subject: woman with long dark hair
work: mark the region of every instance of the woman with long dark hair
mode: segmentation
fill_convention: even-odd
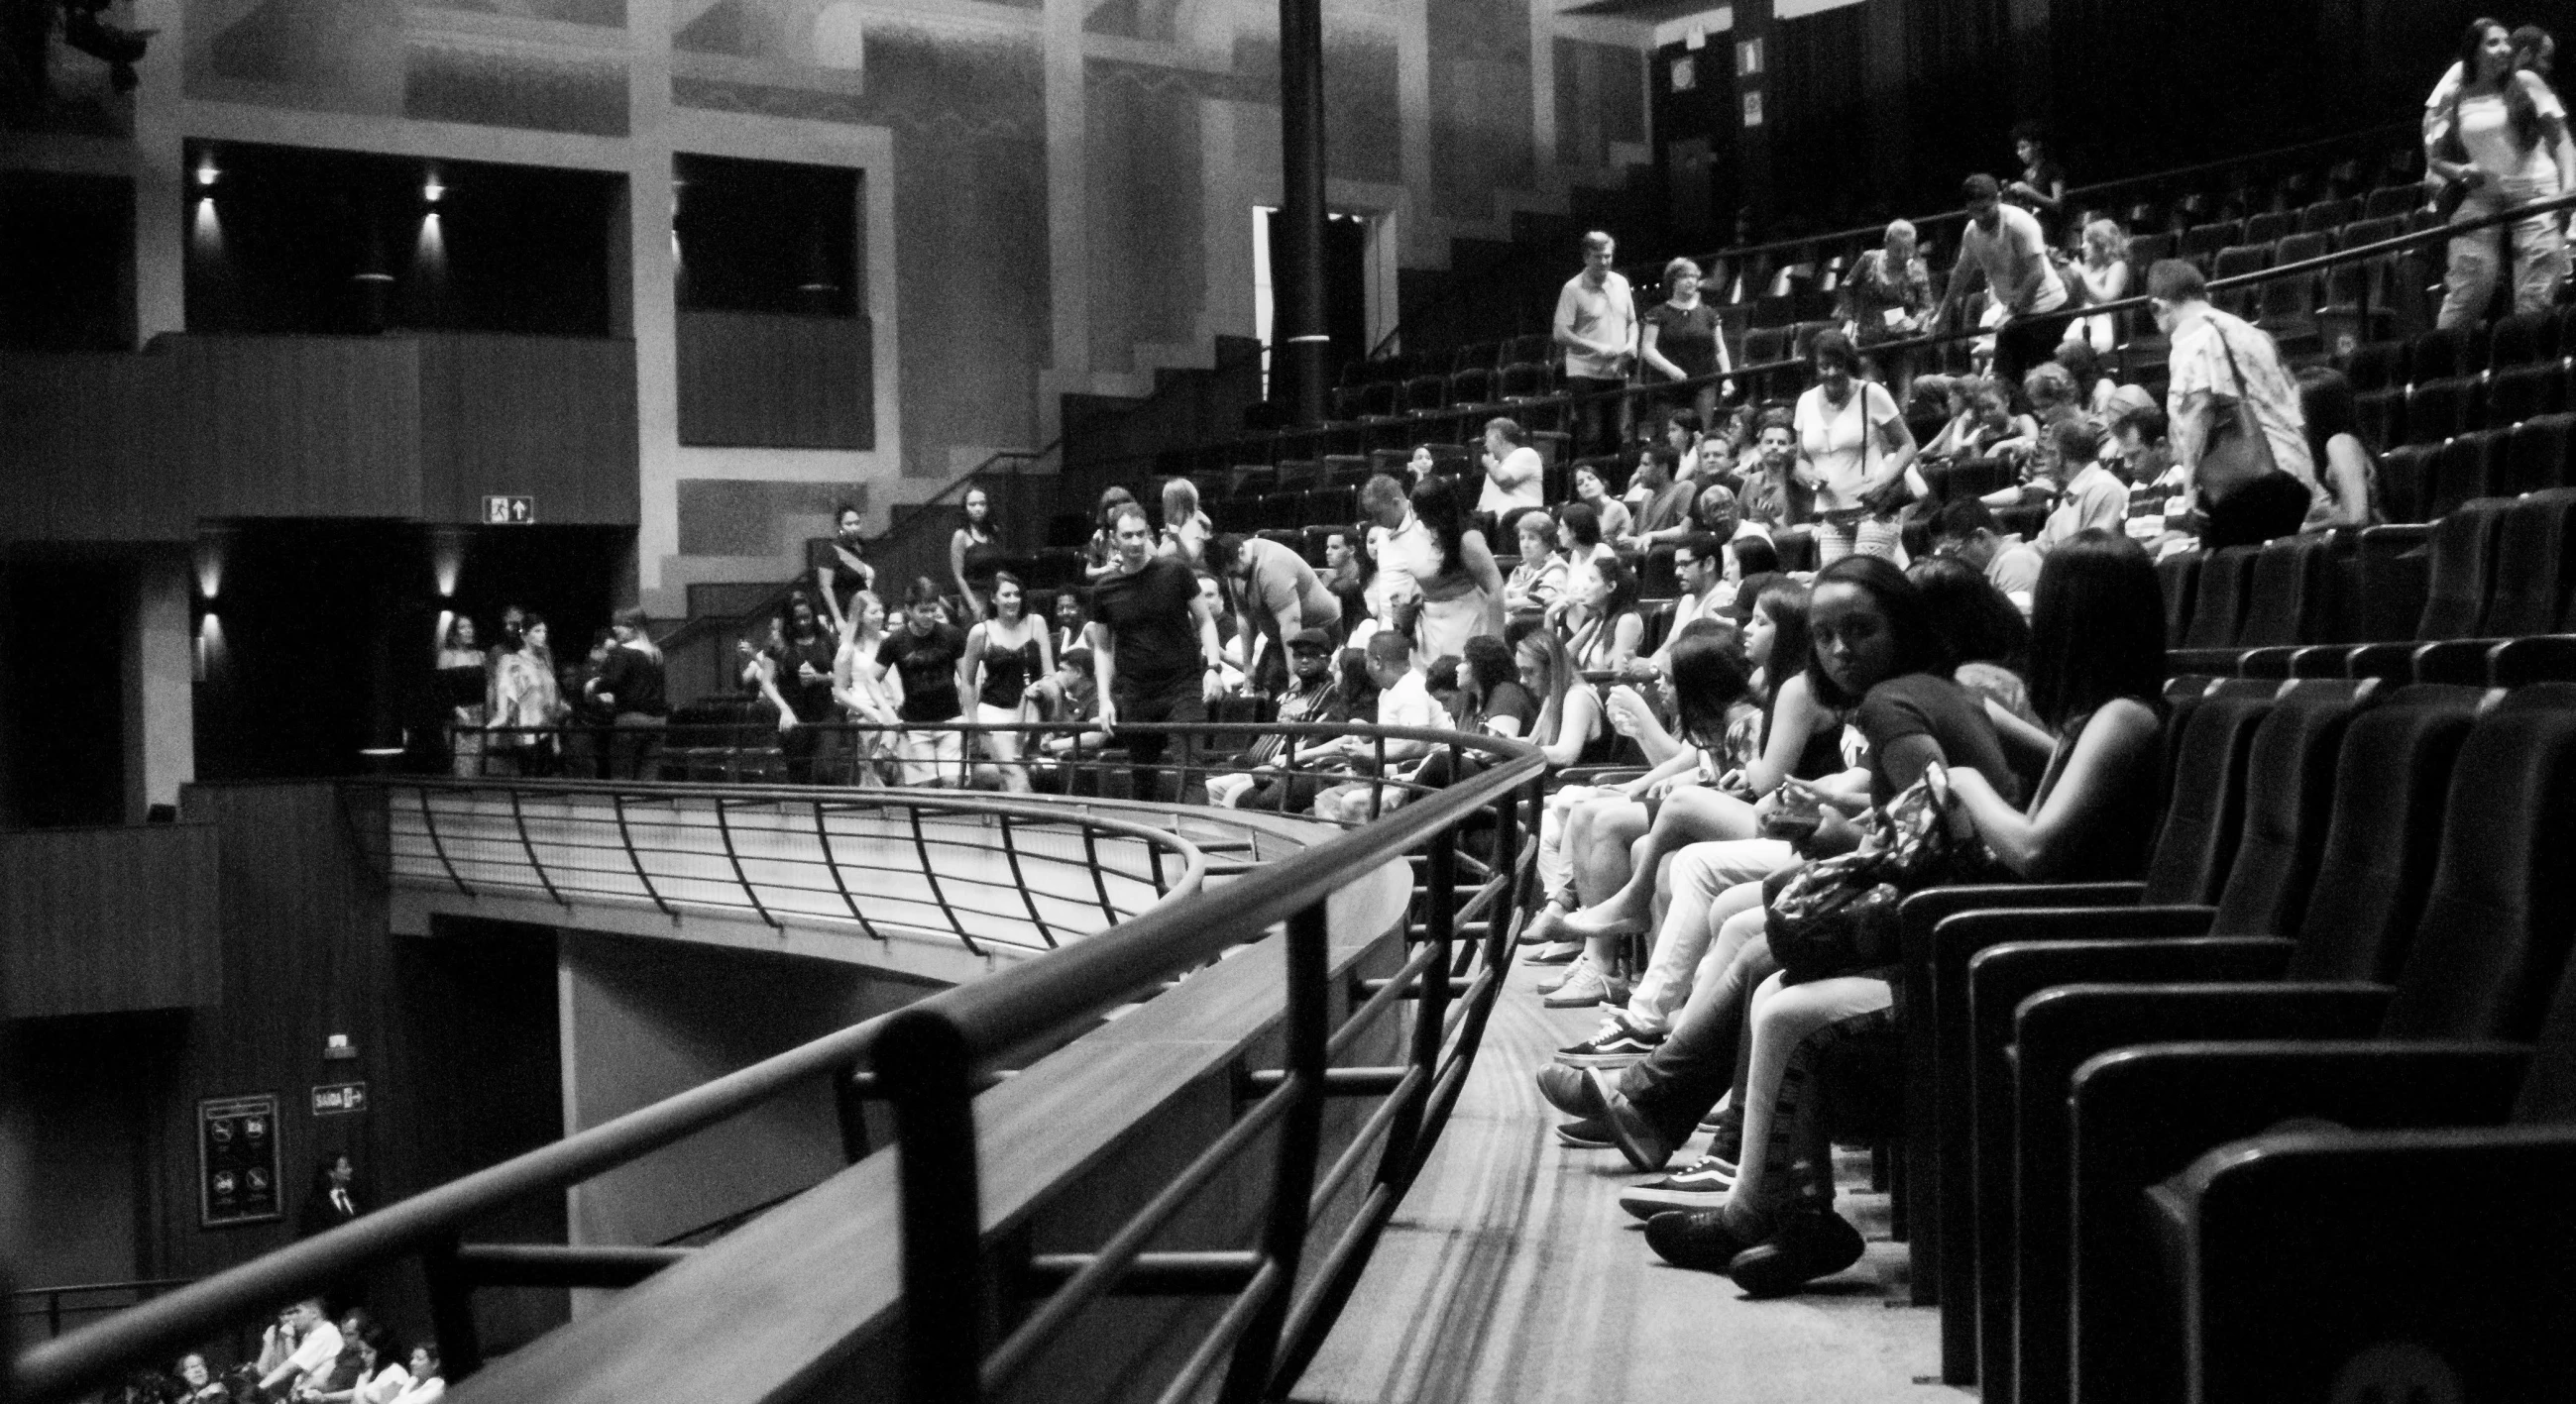
[[[2163,609],[2152,563],[2134,542],[2095,528],[2052,551],[2042,570],[2033,615],[2033,701],[2054,742],[2045,778],[2026,810],[2016,804],[2003,770],[1950,753],[1930,734],[1898,738],[1895,763],[1948,788],[1949,803],[2007,869],[2033,881],[2104,880],[2137,874],[2144,861],[2162,752],[2159,694],[2164,676]],[[1685,1266],[1727,1271],[1756,1297],[1781,1294],[1847,1267],[1861,1255],[1859,1233],[1831,1212],[1830,1162],[1808,1166],[1801,1158],[1822,1146],[1825,1123],[1815,1080],[1818,1062],[1830,1052],[1893,1049],[1892,990],[1885,979],[1857,973],[1785,986],[1775,973],[1753,995],[1751,1051],[1737,1101],[1746,1112],[1736,1176],[1720,1203],[1651,1217],[1647,1240],[1663,1257]],[[1642,1133],[1619,1139],[1632,1156],[1660,1148],[1659,1128],[1708,1091],[1668,1104],[1657,1099],[1656,1077],[1688,1059],[1673,1041],[1621,1081],[1621,1098],[1605,1108],[1613,1122]],[[1875,647],[1860,637],[1830,645],[1841,688],[1860,681]],[[1864,713],[1873,708],[1892,679],[1871,686]],[[1758,910],[1737,920],[1759,926]]]
[[[818,782],[817,767],[826,735],[821,726],[833,720],[833,688],[838,642],[823,626],[811,600],[800,589],[791,594],[759,680],[762,692],[778,711],[779,744],[789,783],[810,784]]]
[[[1415,487],[1407,498],[1387,490],[1397,487],[1391,479],[1373,479],[1364,491],[1362,505],[1391,533],[1380,553],[1380,568],[1409,574],[1422,599],[1414,632],[1417,660],[1462,654],[1466,639],[1478,634],[1502,635],[1504,580],[1483,534],[1471,526],[1451,480],[1435,475]]]
[[[2300,373],[2298,380],[2305,429],[2319,485],[2302,528],[2303,532],[2370,526],[2384,522],[2374,450],[2358,437],[2352,385],[2342,371],[2322,366]]]
[[[1621,559],[1614,556],[1594,564],[1588,576],[1579,570],[1574,575],[1572,594],[1575,603],[1565,614],[1566,643],[1579,666],[1586,671],[1615,671],[1636,657],[1643,635],[1643,620],[1638,608],[1639,586],[1635,572]]]
[[[489,662],[478,645],[476,626],[470,616],[459,612],[449,622],[437,656],[436,671],[439,699],[447,706],[453,774],[469,779],[481,774],[487,716],[486,701],[490,689]]]
[[[2428,170],[2462,192],[2452,223],[2468,222],[2576,189],[2576,145],[2571,145],[2563,107],[2541,76],[2520,68],[2510,32],[2494,18],[2478,18],[2463,33],[2458,59],[2462,80],[2442,110],[2427,117],[2425,140]],[[2544,313],[2553,303],[2568,266],[2559,213],[2553,211],[2460,235],[2450,241],[2439,327],[2448,328],[2481,319],[2503,272],[2502,240],[2509,228],[2513,247],[2512,291],[2515,312]]]
[[[993,575],[990,596],[992,615],[969,630],[960,669],[960,693],[975,698],[974,720],[996,726],[1028,720],[1027,689],[1054,672],[1052,646],[1044,625],[1026,616],[1024,587],[1016,573],[1000,570]],[[1006,792],[1025,793],[1032,789],[1026,768],[1019,763],[1025,737],[1018,731],[998,730],[979,733],[980,745],[996,764]]]
[[[515,631],[506,632],[493,686],[494,698],[486,754],[489,761],[499,762],[500,773],[530,776],[552,775],[560,770],[559,738],[553,730],[567,714],[549,645],[549,626],[542,617],[531,611],[522,615]]]
[[[991,609],[991,581],[1002,563],[1003,550],[989,492],[979,485],[967,488],[961,504],[965,521],[952,535],[949,553],[952,576],[968,618],[976,620],[986,619]]]

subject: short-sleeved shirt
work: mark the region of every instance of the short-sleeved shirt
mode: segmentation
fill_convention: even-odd
[[[1711,374],[1721,369],[1724,347],[1719,333],[1720,321],[1715,309],[1703,301],[1685,309],[1666,301],[1649,310],[1644,317],[1645,324],[1656,328],[1655,350],[1691,378]]]
[[[2200,303],[2187,311],[2172,331],[2169,355],[2168,415],[2178,418],[2185,399],[2196,391],[2249,399],[2278,466],[2314,491],[2317,478],[2305,432],[2303,411],[2297,386],[2287,372],[2270,337],[2239,317]]]
[[[612,695],[614,712],[660,716],[667,716],[666,670],[659,658],[635,647],[620,644],[611,648],[599,674],[599,692]]]
[[[775,667],[774,684],[799,722],[831,721],[833,704],[831,676],[838,652],[837,642],[826,632],[818,632],[801,642],[789,638],[779,647],[768,651]],[[799,667],[809,663],[820,678],[811,682],[804,680]],[[623,695],[618,708],[625,711]]]
[[[1803,392],[1794,413],[1801,454],[1819,474],[1815,503],[1816,510],[1828,511],[1858,507],[1870,465],[1884,468],[1884,447],[1870,445],[1871,429],[1902,422],[1902,413],[1888,392],[1876,383],[1854,380],[1854,391],[1838,409],[1827,402],[1821,385]]]
[[[905,721],[928,722],[952,720],[963,714],[956,670],[965,648],[965,634],[953,625],[941,623],[926,635],[914,633],[908,625],[889,631],[879,648],[878,663],[897,669],[905,693],[898,714]]]
[[[863,560],[843,558],[838,538],[813,541],[809,555],[809,574],[819,595],[824,589],[824,573],[830,571],[829,593],[835,605],[845,618],[850,611],[852,599],[859,590],[873,588],[874,572],[873,566]]]
[[[2460,97],[2455,109],[2458,134],[2471,162],[2492,177],[2542,181],[2546,190],[2555,190],[2557,169],[2545,139],[2524,150],[2512,124],[2507,99],[2499,93]],[[2527,88],[2540,118],[2564,118],[2563,106],[2544,83],[2534,83]]]
[[[337,1360],[343,1346],[343,1337],[334,1325],[326,1320],[315,1324],[299,1342],[288,1363],[301,1375],[326,1370]]]
[[[1638,329],[1632,290],[1624,276],[1609,271],[1598,289],[1591,287],[1580,273],[1563,286],[1551,325],[1593,343],[1608,342],[1620,348],[1620,355],[1634,353]],[[1615,357],[1596,355],[1566,347],[1564,373],[1569,377],[1593,379],[1620,379],[1625,373]]]
[[[2045,521],[2035,546],[2043,552],[2087,529],[2097,527],[2116,533],[2124,531],[2129,501],[2129,488],[2117,477],[2097,462],[2089,464],[2069,482],[2059,501]]]
[[[2042,562],[2037,551],[2016,539],[2007,538],[2000,544],[1987,565],[1985,573],[1989,581],[2027,614],[2032,606]]]
[[[1849,312],[1863,344],[1888,340],[1904,334],[1888,316],[1893,312],[1899,321],[1927,310],[1931,304],[1930,276],[1926,260],[1918,254],[1893,267],[1883,246],[1861,254],[1847,283]]]
[[[1535,448],[1523,444],[1514,448],[1498,462],[1494,470],[1485,475],[1476,510],[1501,516],[1520,509],[1544,507],[1544,460]]]
[[[1195,572],[1174,558],[1154,557],[1141,570],[1104,575],[1094,585],[1092,615],[1109,633],[1114,652],[1114,685],[1122,695],[1156,694],[1196,680],[1206,666],[1192,603],[1200,594]]]
[[[2008,315],[2053,311],[2068,300],[2064,282],[2047,256],[2047,239],[2037,219],[2029,212],[2009,205],[1998,208],[1998,228],[1990,235],[1972,219],[1965,224],[1960,258],[1974,260],[1984,273],[1999,302],[2013,289],[2029,285],[2035,287],[2028,307],[2006,307]]]
[[[1296,610],[1302,628],[1330,628],[1341,619],[1341,603],[1304,558],[1278,542],[1256,537],[1243,541],[1243,559],[1248,575],[1242,592],[1246,609],[1260,619],[1275,619],[1279,613]]]
[[[1642,536],[1648,533],[1668,530],[1689,524],[1689,512],[1694,500],[1692,484],[1676,482],[1653,494],[1633,516],[1633,534]]]
[[[2017,804],[2022,784],[2004,755],[1992,725],[1978,701],[1949,677],[1917,672],[1890,679],[1871,689],[1854,714],[1853,723],[1870,745],[1872,803],[1885,804],[1896,794],[1881,766],[1892,744],[1908,736],[1927,735],[1941,748],[1947,767],[1976,769],[2008,804]]]
[[[1389,727],[1446,728],[1448,721],[1445,711],[1429,691],[1425,675],[1419,669],[1411,669],[1393,686],[1380,690],[1377,701],[1377,724]]]

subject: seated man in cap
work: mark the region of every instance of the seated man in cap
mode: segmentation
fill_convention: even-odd
[[[1278,702],[1277,720],[1284,723],[1349,721],[1332,669],[1335,649],[1331,634],[1322,628],[1307,628],[1290,635],[1286,645],[1292,675]],[[1262,792],[1248,807],[1267,809],[1279,807],[1270,792],[1294,787],[1280,765],[1289,740],[1285,733],[1270,733],[1257,738],[1241,758],[1247,770],[1212,777],[1206,782],[1211,803],[1226,807],[1246,807],[1246,795]],[[1319,781],[1312,787],[1319,790],[1326,781]],[[1304,799],[1311,801],[1311,789]]]

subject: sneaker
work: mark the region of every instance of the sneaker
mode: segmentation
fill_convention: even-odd
[[[1561,1124],[1555,1130],[1560,1144],[1568,1148],[1590,1150],[1604,1150],[1613,1148],[1606,1125],[1598,1119],[1588,1118]]]
[[[1542,965],[1557,965],[1570,963],[1582,956],[1585,950],[1584,943],[1577,941],[1558,941],[1543,947],[1526,958],[1528,963]]]
[[[1811,1210],[1782,1216],[1772,1236],[1736,1256],[1727,1269],[1738,1287],[1756,1299],[1792,1294],[1811,1281],[1836,1274],[1858,1263],[1866,1248],[1860,1234],[1849,1222],[1828,1210]]]
[[[1652,1219],[1656,1214],[1674,1210],[1710,1208],[1722,1204],[1734,1185],[1735,1165],[1714,1157],[1704,1157],[1684,1171],[1623,1191],[1618,1201],[1621,1208],[1639,1220]]]
[[[1590,972],[1593,966],[1587,957],[1578,956],[1558,978],[1537,985],[1537,992],[1543,996],[1555,994],[1572,982]]]
[[[1587,963],[1554,991],[1546,995],[1542,1002],[1547,1008],[1583,1008],[1606,1002],[1610,993],[1610,981]]]
[[[1660,1257],[1676,1266],[1704,1271],[1723,1272],[1752,1245],[1728,1226],[1723,1207],[1711,1206],[1706,1208],[1666,1211],[1648,1219],[1645,1232],[1648,1246]]]
[[[1614,1015],[1589,1039],[1557,1050],[1556,1062],[1575,1068],[1620,1068],[1642,1061],[1666,1040],[1666,1034],[1640,1032],[1631,1027],[1624,1018]]]
[[[1535,1079],[1539,1090],[1549,1104],[1571,1116],[1588,1120],[1600,1117],[1606,1108],[1598,1088],[1585,1071],[1557,1064],[1551,1064],[1538,1070]]]

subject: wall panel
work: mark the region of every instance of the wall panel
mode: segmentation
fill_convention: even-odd
[[[419,338],[421,516],[439,522],[479,522],[485,494],[535,494],[539,521],[554,525],[634,525],[638,512],[635,344],[624,339],[424,333]]]
[[[415,517],[421,512],[419,343],[406,338],[172,336],[156,340],[150,354],[171,358],[183,420],[177,440],[202,514],[245,517]]]
[[[677,314],[679,442],[695,446],[862,449],[874,448],[871,320],[866,317],[841,318],[730,311],[684,311]]]
[[[60,1016],[212,1004],[221,996],[223,965],[219,925],[218,835],[211,824],[33,830],[0,833],[0,982],[8,1018]]]

